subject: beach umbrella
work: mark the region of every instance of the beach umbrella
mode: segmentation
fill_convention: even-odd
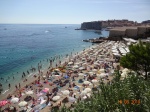
[[[72,103],[76,101],[77,100],[73,97],[69,97],[68,100],[68,101]]]
[[[4,100],[2,101],[0,101],[0,107],[5,106],[8,102],[9,101]]]
[[[87,95],[87,91],[82,91],[80,95],[83,96]]]
[[[60,96],[55,96],[51,99],[54,101],[56,101],[60,99]]]
[[[78,65],[74,65],[76,66],[74,66],[72,67],[76,69],[80,67]]]
[[[72,65],[73,63],[74,62],[69,62],[68,65]]]
[[[75,63],[75,65],[79,65],[81,63],[76,62],[78,63]]]
[[[81,64],[84,65],[84,66],[88,64],[86,63]]]
[[[83,96],[83,100],[87,99],[87,96]]]
[[[79,70],[84,70],[85,68],[84,67],[80,67]]]
[[[27,105],[27,102],[25,101],[21,101],[18,105],[20,106],[18,107],[23,107]]]
[[[87,96],[90,97],[91,97],[91,93],[87,93]]]
[[[126,68],[121,71],[124,72],[129,73],[130,71],[130,70]]]
[[[85,88],[84,92],[85,91],[88,92],[86,93],[91,92],[91,88]]]
[[[86,84],[86,85],[92,83],[88,81],[84,81],[83,83]]]
[[[13,98],[12,98],[10,102],[13,103],[17,103],[19,100],[19,98],[15,97]]]
[[[14,110],[14,107],[12,106],[11,105],[10,110]]]
[[[44,78],[46,78],[45,74],[43,77]]]
[[[82,73],[77,74],[80,76],[84,76],[84,74]]]
[[[26,94],[29,95],[33,94],[33,91],[27,91]]]
[[[92,81],[93,83],[97,83],[99,81],[97,79],[93,79]]]
[[[54,69],[55,72],[59,72],[61,70],[57,69]]]
[[[95,62],[94,65],[101,65],[99,63]]]
[[[82,61],[85,61],[86,59],[87,58],[82,58]]]
[[[69,93],[69,90],[65,90],[61,92],[65,95],[69,95],[70,91]]]
[[[87,72],[91,75],[95,74],[92,72],[91,72]]]
[[[95,72],[99,71],[96,69],[91,70],[94,72]]]
[[[99,70],[101,73],[105,72],[105,69],[101,69]]]
[[[127,73],[125,72],[124,71],[121,75],[122,79],[123,78],[127,77]]]
[[[106,77],[106,73],[102,73],[101,72],[100,77]]]

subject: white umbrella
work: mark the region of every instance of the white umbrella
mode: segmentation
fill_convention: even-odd
[[[85,91],[88,92],[86,93],[91,92],[91,88],[85,88],[84,92]]]
[[[65,95],[69,95],[70,91],[69,93],[69,90],[65,90],[61,92]]]
[[[75,63],[75,65],[79,65],[81,63]]]
[[[57,72],[61,70],[57,69],[54,69],[54,71],[58,71]]]
[[[15,97],[13,98],[12,98],[10,102],[15,103],[17,103],[19,100],[19,98]]]
[[[125,72],[124,71],[121,75],[122,79],[123,78],[127,77],[127,73]]]
[[[82,61],[85,61],[86,59],[87,58],[82,58]]]
[[[56,101],[60,99],[60,96],[55,96],[51,99],[54,101]]]
[[[100,69],[100,72],[105,72],[105,69]]]
[[[43,78],[47,77],[45,76],[44,74]]]
[[[84,76],[84,74],[82,73],[77,74],[80,76]]]
[[[83,83],[86,84],[86,85],[92,83],[88,81],[84,81]]]
[[[99,81],[97,79],[93,79],[92,81],[93,83],[97,83]]]
[[[74,62],[69,62],[68,65],[72,65],[73,63]]]
[[[33,94],[33,91],[27,91],[26,94],[29,95]]]
[[[87,93],[87,91],[82,91],[80,95],[83,96],[85,96]]]
[[[85,68],[84,67],[80,67],[79,70],[84,70]]]
[[[94,69],[91,71],[96,72],[97,72],[97,69]]]
[[[84,66],[88,64],[86,63],[81,64],[84,65]]]
[[[87,99],[87,96],[83,96],[83,100]]]
[[[129,73],[130,71],[130,70],[126,68],[121,71],[124,72]]]
[[[68,101],[72,103],[76,101],[77,100],[73,97],[69,97],[68,100]]]
[[[80,67],[78,65],[74,65],[76,66],[74,66],[72,67],[76,69]]]
[[[94,65],[101,65],[99,63],[95,62]]]
[[[100,73],[102,74],[98,74],[96,75],[102,78],[106,76],[106,74],[104,73]]]
[[[87,72],[92,75],[95,73],[91,72]]]
[[[18,105],[20,106],[18,107],[23,107],[27,105],[27,102],[25,101],[21,101]]]
[[[91,93],[87,93],[87,96],[90,97],[91,97]]]

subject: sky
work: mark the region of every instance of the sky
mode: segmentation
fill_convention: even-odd
[[[150,20],[150,0],[0,0],[0,23],[11,23],[16,24],[14,23],[21,24],[79,24],[83,22],[94,21],[102,20],[121,19],[126,19],[135,21],[140,22],[146,20]]]

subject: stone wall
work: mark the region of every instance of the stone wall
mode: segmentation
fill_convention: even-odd
[[[126,29],[125,34],[127,37],[132,38],[136,38],[137,36],[138,29]]]
[[[125,31],[123,30],[110,30],[109,35],[109,37],[114,37],[125,36]]]
[[[131,38],[136,38],[142,35],[143,39],[145,36],[145,32],[149,30],[147,29],[150,29],[150,26],[141,26],[143,27],[139,26],[141,27],[131,27],[133,28],[129,27],[125,28],[127,27],[118,27],[115,29],[110,30],[109,35],[109,37],[118,37],[123,36],[121,37],[125,36]]]

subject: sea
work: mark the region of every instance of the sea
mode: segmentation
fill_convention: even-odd
[[[35,67],[36,68],[38,67],[38,63],[42,63],[42,70],[47,69],[49,66],[49,62],[48,60],[53,58],[56,56],[61,56],[59,59],[63,61],[64,57],[65,59],[66,54],[76,53],[81,51],[93,45],[90,43],[81,41],[85,39],[97,38],[101,36],[106,37],[108,37],[109,33],[109,31],[102,30],[101,32],[97,33],[93,30],[75,30],[76,28],[80,28],[80,24],[0,24],[0,82],[3,86],[3,91],[5,91],[8,89],[8,85],[9,83],[13,86],[14,86],[19,83],[22,79],[23,72],[29,76],[37,73],[38,71],[34,72],[30,71],[31,67]],[[27,74],[27,71],[29,71],[29,74]]]

